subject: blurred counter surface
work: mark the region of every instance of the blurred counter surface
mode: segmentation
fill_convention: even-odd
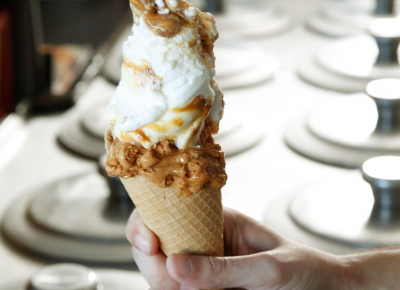
[[[318,0],[277,0],[271,4],[278,4],[294,16],[293,27],[284,33],[256,41],[261,45],[276,52],[282,61],[282,67],[275,75],[274,79],[260,85],[249,88],[225,92],[226,110],[233,104],[239,104],[245,110],[259,117],[258,130],[266,131],[263,141],[251,150],[227,159],[228,182],[223,191],[223,202],[225,206],[233,208],[261,221],[265,210],[270,202],[281,194],[311,182],[351,171],[314,162],[298,155],[292,151],[284,144],[283,133],[286,124],[297,114],[331,98],[338,98],[344,95],[314,87],[300,80],[296,73],[296,66],[299,61],[317,49],[334,40],[310,32],[304,25],[303,21],[326,2]],[[56,141],[56,136],[71,111],[62,114],[47,116],[39,116],[29,120],[18,134],[0,155],[0,183],[1,187],[0,208],[0,218],[5,212],[12,203],[28,191],[55,180],[91,171],[96,170],[95,162],[73,156],[60,148]],[[15,279],[25,280],[37,269],[49,263],[55,262],[24,254],[14,249],[1,236],[0,245],[0,290],[2,284]],[[89,104],[82,102],[82,109]]]

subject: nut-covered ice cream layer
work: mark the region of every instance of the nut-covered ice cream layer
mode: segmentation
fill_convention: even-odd
[[[159,142],[154,149],[148,150],[139,145],[135,145],[129,142],[120,141],[118,138],[114,139],[111,128],[107,131],[106,140],[108,148],[108,154],[106,162],[106,170],[110,176],[118,176],[122,178],[128,178],[140,175],[159,186],[162,187],[174,186],[180,190],[181,194],[189,194],[198,192],[205,187],[209,187],[219,189],[225,185],[227,178],[225,171],[225,161],[224,154],[218,144],[214,144],[211,135],[206,132],[210,130],[207,125],[201,137],[202,141],[201,149],[196,148],[179,149],[174,145],[174,141],[166,140]]]
[[[164,140],[172,140],[177,148],[183,149],[197,146],[206,121],[213,122],[213,134],[217,133],[219,122],[223,114],[223,96],[220,89],[214,79],[215,71],[215,58],[213,52],[214,43],[218,36],[215,20],[211,14],[201,12],[183,0],[130,0],[131,6],[134,16],[133,35],[124,43],[123,52],[124,59],[120,83],[109,105],[109,111],[114,137],[143,147],[147,149],[154,149],[158,143]]]

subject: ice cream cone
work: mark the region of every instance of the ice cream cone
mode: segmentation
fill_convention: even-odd
[[[121,178],[122,181],[132,200],[139,211],[144,223],[158,236],[161,249],[167,256],[173,253],[190,254],[214,256],[223,256],[224,252],[223,241],[223,223],[221,197],[221,191],[211,188],[206,188],[196,193],[189,195],[180,195],[180,191],[174,187],[162,188],[140,176],[130,178]]]
[[[224,256],[223,235],[223,218],[221,196],[221,190],[207,187],[195,193],[181,195],[180,190],[174,187],[162,188],[140,176],[126,178],[120,178],[136,207],[139,211],[144,222],[157,236],[159,239],[161,249],[167,256],[173,253],[219,256]],[[113,141],[112,130],[108,127],[105,137],[107,152]]]
[[[111,125],[106,134],[106,145],[108,153],[106,163],[106,170],[110,176],[119,176],[126,189],[145,223],[158,237],[161,250],[168,256],[174,253],[195,255],[224,256],[223,225],[223,211],[221,199],[221,188],[226,184],[225,157],[221,148],[211,136],[217,133],[224,109],[223,95],[215,79],[215,57],[213,51],[214,44],[218,37],[216,22],[211,14],[202,12],[184,0],[172,1],[162,0],[130,1],[134,17],[133,34],[124,42],[123,49],[124,60],[121,73],[121,80],[109,104],[108,110]]]

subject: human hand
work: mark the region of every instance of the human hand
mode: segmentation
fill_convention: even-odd
[[[166,257],[159,248],[158,239],[143,223],[137,210],[133,212],[127,226],[127,237],[133,246],[133,252],[134,258],[143,275],[153,289],[167,289],[171,290],[186,289],[216,289],[235,288],[277,290],[341,289],[341,268],[340,261],[336,257],[296,243],[286,239],[262,224],[248,217],[233,210],[224,208],[224,229],[225,257],[194,256],[175,254]]]

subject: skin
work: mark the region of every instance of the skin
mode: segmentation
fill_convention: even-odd
[[[224,208],[224,225],[225,257],[211,257],[174,254],[167,257],[160,251],[157,237],[143,223],[137,210],[133,212],[127,226],[127,238],[133,246],[133,256],[143,275],[152,289],[162,290],[197,289],[244,289],[285,290],[305,290],[322,289],[326,290],[375,289],[389,290],[399,289],[400,281],[398,274],[400,270],[400,250],[396,248],[378,249],[354,255],[340,256],[331,255],[292,241],[282,236],[260,223],[236,211]]]

